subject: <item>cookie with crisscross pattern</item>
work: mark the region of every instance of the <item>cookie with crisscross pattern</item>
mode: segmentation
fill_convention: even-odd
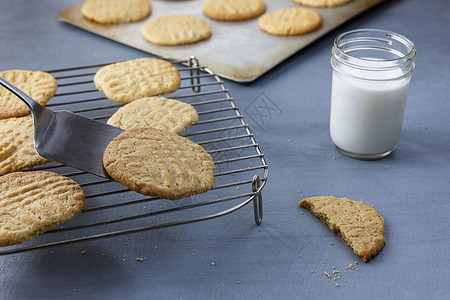
[[[34,132],[33,119],[30,117],[23,117],[19,118],[12,118],[0,120],[0,175],[22,170],[26,168],[30,168],[50,162],[50,160],[39,155],[34,148]]]
[[[55,78],[48,73],[40,71],[16,70],[10,70],[6,71],[0,72],[0,76],[21,90],[41,105],[45,106],[48,101],[53,97],[57,89],[57,83]],[[4,119],[14,117],[21,117],[30,114],[30,111],[24,102],[18,98],[18,97],[2,86],[0,86],[0,119]]]
[[[288,36],[305,34],[319,28],[322,23],[322,19],[319,13],[311,9],[298,7],[300,8],[284,8],[279,10],[266,13],[258,18],[258,24],[261,30],[273,35],[284,35]]]
[[[294,3],[296,3],[308,6],[315,7],[333,7],[345,4],[352,1],[353,0],[293,0]]]
[[[178,15],[166,15],[152,19],[143,25],[141,32],[144,39],[151,43],[159,45],[178,45],[189,44],[201,41],[207,39],[211,36],[212,32],[211,28],[207,22],[200,18],[190,15],[184,15],[180,14]]]
[[[181,133],[188,127],[198,121],[198,113],[192,105],[177,100],[160,97],[146,97],[127,104],[121,108],[108,119],[107,124],[126,130],[134,128],[141,128],[150,127],[176,133]]]
[[[229,21],[237,21],[250,19],[258,16],[265,12],[266,6],[264,2],[260,0],[207,0],[203,5],[203,13],[207,16],[211,18],[216,20]]]
[[[0,177],[0,247],[7,246],[21,243],[55,226],[71,219],[81,211],[84,205],[85,197],[83,190],[76,182],[69,178],[52,172],[42,171],[33,171],[29,172],[15,172]]]
[[[87,19],[102,24],[113,24],[133,22],[141,20],[150,15],[152,7],[149,0],[86,0],[82,5],[81,10],[82,16]]]
[[[146,97],[169,94],[177,90],[181,84],[180,75],[178,69],[170,63],[160,59],[152,58],[142,58],[140,59],[130,60],[108,65],[103,67],[97,71],[94,77],[94,83],[99,90],[104,92],[109,99],[122,103],[128,103],[141,98]]]
[[[103,158],[103,164],[108,174],[114,179],[128,188],[142,194],[168,199],[179,199],[208,191],[215,184],[214,173],[214,164],[210,155],[199,145],[187,139],[176,134],[151,128],[138,128],[125,131],[113,140],[106,148]]]

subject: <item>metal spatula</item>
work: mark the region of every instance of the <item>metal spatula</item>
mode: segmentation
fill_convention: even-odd
[[[55,112],[42,106],[16,87],[1,77],[0,78],[0,84],[20,98],[30,109],[34,119],[34,145],[38,154],[44,157],[76,168],[103,177],[109,178],[103,168],[102,161],[103,153],[110,142],[124,130],[66,111],[59,111]]]

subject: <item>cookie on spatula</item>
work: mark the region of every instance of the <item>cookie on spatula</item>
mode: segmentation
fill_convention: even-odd
[[[128,130],[122,133],[109,144],[104,152],[103,161],[104,168],[113,179],[130,189],[144,195],[155,196],[172,200],[179,199],[205,192],[212,188],[215,182],[214,173],[215,166],[211,157],[201,146],[177,134],[151,128],[138,128]]]

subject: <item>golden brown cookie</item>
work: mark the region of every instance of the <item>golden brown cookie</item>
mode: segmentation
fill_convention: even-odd
[[[299,205],[307,209],[317,216],[335,232],[344,239],[344,240],[365,263],[376,255],[385,246],[385,224],[384,219],[379,212],[371,206],[359,201],[353,201],[346,198],[336,198],[332,196],[322,196],[318,197],[307,198],[302,200]]]
[[[215,20],[232,21],[247,20],[258,16],[265,12],[266,6],[264,2],[260,0],[207,0],[203,5],[203,13],[207,16]]]
[[[320,27],[322,20],[320,14],[311,9],[303,8],[286,8],[275,11],[266,13],[259,17],[258,22],[260,29],[270,34],[277,35],[287,35],[287,36],[304,34],[315,30]]]
[[[160,97],[147,97],[132,102],[124,106],[111,116],[107,122],[107,124],[126,130],[134,128],[141,128],[150,127],[175,133],[181,133],[188,127],[198,121],[198,115],[196,109],[189,104],[176,100]]]
[[[0,246],[3,247],[21,243],[55,226],[71,219],[81,211],[84,205],[85,197],[83,190],[76,182],[67,177],[52,172],[42,171],[32,171],[30,172],[17,172],[8,174],[0,177]]]
[[[82,16],[87,19],[102,24],[113,24],[133,22],[141,20],[150,15],[151,11],[151,5],[149,0],[86,0],[82,5],[81,10]]]
[[[30,168],[50,162],[50,160],[38,155],[34,147],[34,129],[32,117],[22,117],[20,118],[12,118],[0,120],[0,175],[6,174],[12,172],[19,171],[26,168]]]
[[[209,38],[211,35],[211,28],[207,22],[200,18],[189,15],[168,15],[164,16],[158,17],[147,22],[142,29],[142,35],[144,39],[151,43],[159,45],[180,45],[194,43]]]
[[[105,66],[98,70],[94,78],[94,83],[99,90],[104,92],[109,99],[122,103],[128,103],[141,98],[159,95],[164,95],[169,94],[175,91],[179,88],[181,81],[178,69],[170,63],[160,59],[152,58],[144,58],[121,62]]]
[[[0,76],[21,90],[41,105],[45,106],[48,101],[54,96],[57,88],[57,83],[55,78],[51,75],[45,72],[38,71],[16,70],[9,70],[7,71],[0,72]],[[30,114],[30,111],[24,102],[15,95],[2,86],[0,86],[0,119],[4,119],[14,117],[21,117]]]
[[[352,1],[353,0],[293,0],[294,3],[302,4],[303,5],[313,7],[333,7],[345,4]]]
[[[215,182],[214,175],[214,164],[212,158],[202,147],[186,138],[180,136],[176,134],[151,128],[139,128],[125,131],[113,140],[107,147],[104,153],[103,162],[106,172],[114,179],[128,188],[141,194],[174,200],[209,191]]]

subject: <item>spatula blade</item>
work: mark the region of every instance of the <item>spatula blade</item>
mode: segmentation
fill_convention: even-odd
[[[44,157],[102,177],[109,178],[103,167],[102,160],[103,154],[108,144],[125,130],[66,111],[57,111],[37,142],[35,139],[35,147],[38,154]]]

